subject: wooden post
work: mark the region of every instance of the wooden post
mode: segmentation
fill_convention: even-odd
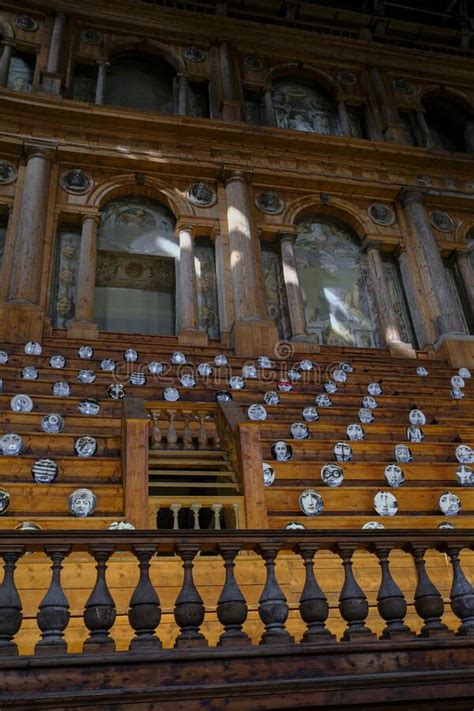
[[[260,435],[259,431],[255,426],[247,424],[239,424],[237,428],[238,444],[238,455],[243,487],[243,493],[245,501],[246,529],[268,529],[268,522],[267,509],[263,477]]]
[[[128,397],[123,401],[122,420],[122,473],[124,492],[124,512],[126,521],[133,524],[137,529],[145,529],[149,527],[148,494],[148,451],[149,419],[146,413],[143,399],[135,397]]]

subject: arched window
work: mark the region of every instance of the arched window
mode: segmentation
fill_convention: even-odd
[[[158,112],[173,112],[173,87],[174,69],[162,58],[155,56],[128,54],[121,54],[112,59],[107,79],[104,100],[105,104]]]
[[[474,122],[464,107],[444,97],[436,96],[426,98],[424,102],[425,118],[434,147],[451,151],[463,151],[474,152]]]
[[[323,88],[307,80],[297,77],[287,77],[275,83],[272,95],[276,123],[277,127],[323,134],[338,135],[342,134],[336,102]]]
[[[95,320],[100,330],[117,332],[172,335],[176,333],[176,261],[179,255],[179,248],[175,233],[175,218],[168,208],[156,201],[140,197],[130,196],[116,199],[108,203],[103,210],[97,237],[97,257],[95,303]]]

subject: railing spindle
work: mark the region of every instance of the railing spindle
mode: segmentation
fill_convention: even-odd
[[[452,612],[461,620],[461,624],[458,629],[456,634],[462,636],[474,636],[474,589],[467,579],[462,569],[459,557],[462,546],[458,545],[452,545],[448,543],[445,547],[450,558],[453,570],[453,579],[450,594]]]
[[[395,582],[391,573],[388,560],[391,548],[384,545],[375,544],[374,546],[380,565],[382,574],[381,583],[377,594],[378,610],[380,615],[387,624],[381,635],[381,639],[394,639],[414,637],[415,633],[404,623],[404,619],[407,613],[407,605],[405,597],[399,587]]]
[[[265,631],[262,636],[260,644],[284,644],[293,643],[294,639],[285,628],[285,623],[288,617],[289,611],[286,598],[277,581],[275,573],[275,564],[280,545],[271,543],[267,544],[259,544],[258,550],[265,563],[267,576],[265,585],[259,600],[259,615],[265,626]]]
[[[169,419],[168,430],[166,435],[167,445],[167,449],[178,449],[178,435],[175,427],[174,422],[176,416],[176,412],[169,410],[167,412]]]
[[[226,544],[220,544],[219,551],[224,560],[224,565],[226,574],[224,586],[217,604],[217,616],[220,622],[224,627],[224,632],[220,635],[218,646],[238,646],[250,644],[250,640],[247,634],[243,632],[242,627],[246,620],[248,612],[246,601],[235,579],[234,570],[235,565],[234,561],[240,549],[240,545]]]
[[[39,611],[37,617],[37,623],[42,633],[42,637],[35,646],[35,654],[67,653],[67,644],[63,637],[70,618],[69,603],[62,588],[60,579],[63,559],[70,554],[71,546],[46,546],[45,551],[53,563],[51,567],[52,573],[50,586],[39,606]]]
[[[97,577],[95,585],[85,605],[84,616],[85,625],[89,629],[90,634],[83,647],[83,652],[110,651],[115,651],[115,643],[108,632],[115,620],[116,614],[115,604],[106,583],[106,574],[107,562],[114,550],[113,546],[105,545],[93,545],[90,550],[96,562]]]
[[[199,413],[198,417],[200,424],[198,435],[198,449],[207,449],[208,445],[208,436],[207,431],[205,425],[205,413]]]
[[[16,587],[14,577],[17,560],[24,553],[24,547],[19,546],[8,550],[2,550],[0,553],[4,561],[4,575],[2,583],[0,586],[0,655],[18,655],[18,649],[17,644],[12,639],[20,629],[23,617],[22,612],[22,603]]]
[[[130,651],[138,651],[161,648],[162,644],[156,635],[155,630],[161,619],[160,600],[149,578],[150,560],[156,551],[156,546],[152,545],[133,546],[133,552],[139,562],[140,577],[136,588],[131,597],[128,618],[131,626],[136,633],[129,646]]]
[[[415,608],[419,616],[423,619],[424,623],[420,633],[420,637],[437,637],[449,635],[450,633],[446,625],[440,621],[444,611],[444,604],[441,595],[430,579],[426,571],[424,556],[427,546],[415,544],[411,544],[410,549],[414,558],[417,577],[417,584],[414,596]]]
[[[316,580],[314,573],[314,557],[319,548],[317,545],[307,544],[298,544],[297,550],[303,558],[305,569],[305,584],[300,598],[299,609],[302,618],[307,625],[307,629],[304,633],[301,641],[304,643],[323,643],[335,641],[335,637],[327,628],[325,624],[329,614],[329,607],[327,599]]]
[[[181,590],[176,600],[174,614],[176,622],[181,630],[175,642],[175,648],[200,647],[207,646],[207,641],[200,631],[200,627],[205,618],[205,608],[201,597],[195,586],[193,578],[193,561],[200,549],[198,545],[177,545],[176,551],[183,561],[184,578]]]
[[[352,558],[357,544],[338,544],[337,549],[342,560],[342,564],[344,568],[344,583],[339,598],[339,608],[342,618],[348,623],[341,640],[348,641],[357,640],[362,637],[365,639],[375,639],[375,635],[367,626],[365,622],[369,609],[367,599],[364,593],[356,581],[353,572],[352,566],[353,566]]]
[[[190,422],[192,415],[186,414],[184,418],[184,425],[182,438],[183,444],[183,450],[190,450],[194,449],[192,432]]]
[[[151,449],[158,449],[162,448],[162,436],[159,425],[160,410],[152,410],[152,420],[153,422],[151,438]]]

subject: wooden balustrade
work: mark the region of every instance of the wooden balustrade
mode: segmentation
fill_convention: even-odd
[[[83,623],[89,634],[83,645],[83,652],[113,652],[116,647],[111,631],[116,615],[117,605],[107,585],[107,571],[114,554],[129,554],[135,558],[139,573],[138,581],[129,601],[128,619],[134,633],[128,649],[137,651],[160,649],[160,593],[151,582],[150,569],[152,556],[166,554],[171,565],[177,556],[182,562],[183,572],[181,589],[175,599],[174,616],[178,631],[173,644],[176,648],[205,647],[210,643],[202,630],[208,615],[215,616],[215,609],[206,609],[196,582],[201,565],[203,571],[211,555],[221,560],[226,577],[217,604],[217,617],[223,628],[217,646],[249,646],[250,639],[243,627],[246,623],[249,604],[236,580],[234,568],[240,552],[255,557],[255,568],[260,568],[260,580],[265,580],[258,602],[258,613],[262,624],[260,645],[285,645],[289,647],[334,643],[334,636],[327,627],[328,601],[318,582],[317,552],[327,550],[337,555],[344,569],[344,579],[339,598],[339,613],[347,625],[340,644],[358,641],[377,644],[376,636],[366,625],[368,610],[367,597],[352,569],[353,554],[358,550],[376,556],[380,564],[381,578],[378,595],[378,611],[385,625],[380,640],[407,639],[415,643],[428,637],[474,637],[473,590],[461,567],[460,550],[474,547],[474,533],[468,530],[411,533],[409,544],[404,531],[324,532],[298,531],[222,531],[122,532],[0,533],[0,554],[4,562],[4,575],[0,590],[0,655],[18,655],[15,637],[22,627],[22,602],[15,583],[15,570],[21,557],[27,553],[45,553],[53,563],[49,588],[39,606],[36,619],[42,635],[35,648],[35,655],[59,655],[68,651],[64,637],[69,621],[69,602],[62,587],[60,573],[63,562],[72,554],[87,553],[96,561],[96,581],[85,604]],[[304,626],[300,643],[287,629],[289,605],[278,580],[276,561],[281,552],[297,554],[305,573],[304,587],[299,594],[299,616]],[[422,621],[421,633],[417,637],[405,621],[407,602],[390,571],[390,552],[400,548],[413,557],[418,579],[414,600],[415,609]],[[451,630],[442,620],[444,604],[440,593],[428,576],[425,565],[425,552],[431,549],[444,552],[452,567],[451,610],[461,623]]]
[[[162,450],[207,450],[220,448],[220,437],[217,425],[217,407],[215,403],[185,403],[147,402],[146,406],[150,413],[151,418],[150,427],[150,448],[155,451]]]
[[[192,529],[196,530],[203,530],[239,529],[244,516],[244,501],[242,496],[216,497],[200,497],[192,498],[184,496],[179,496],[163,498],[150,495],[149,500],[150,519],[149,528],[180,530]],[[157,525],[158,519],[158,513],[170,512],[171,516],[168,525],[164,526]],[[185,513],[192,514],[193,521],[192,525],[182,525],[179,520]],[[208,513],[205,517],[203,522],[203,513]]]

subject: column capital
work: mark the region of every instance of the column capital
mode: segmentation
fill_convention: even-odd
[[[49,141],[35,140],[31,141],[27,140],[23,142],[24,153],[27,161],[34,157],[41,157],[47,160],[51,161],[55,158],[58,145],[58,142]]]
[[[99,212],[81,212],[80,216],[81,222],[83,225],[87,220],[91,220],[94,221],[97,226],[100,224],[101,220],[101,216]]]
[[[281,244],[284,242],[288,242],[294,245],[298,235],[294,233],[278,233],[277,238]]]
[[[175,232],[179,235],[179,233],[185,231],[189,231],[194,238],[196,231],[196,226],[193,222],[193,218],[181,217],[177,220],[175,228]]]
[[[102,59],[97,59],[96,62],[97,66],[105,66],[107,69],[110,65],[110,62],[108,58],[100,58]]]
[[[363,252],[367,252],[371,250],[375,250],[380,251],[381,247],[382,247],[383,243],[380,239],[369,237],[371,236],[366,236],[363,240],[361,244],[361,249]]]
[[[12,37],[4,37],[0,42],[1,46],[3,47],[7,47],[15,48],[17,45],[17,41]]]
[[[418,204],[423,205],[424,199],[424,193],[421,189],[417,188],[402,188],[398,196],[398,199],[402,206],[404,207],[413,202]]]
[[[251,171],[241,171],[243,170],[228,167],[224,167],[221,174],[222,180],[225,186],[231,182],[236,181],[241,182],[246,184],[250,181],[251,175]]]

